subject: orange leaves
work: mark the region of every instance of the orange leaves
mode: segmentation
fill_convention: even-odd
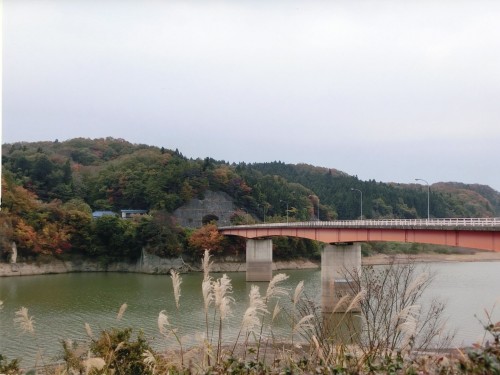
[[[223,250],[223,246],[224,236],[220,234],[215,224],[207,224],[193,232],[188,241],[190,246],[197,249],[202,251],[206,249],[212,251],[220,252]]]
[[[70,237],[68,233],[68,229],[58,223],[52,222],[46,224],[41,230],[38,235],[38,245],[41,252],[45,254],[61,254],[65,250],[69,249],[71,246],[69,242]]]
[[[35,194],[20,186],[15,185],[13,182],[2,179],[2,206],[11,212],[21,211],[22,212],[27,212],[31,210],[36,209],[40,204]]]
[[[71,247],[70,241],[70,236],[67,229],[59,223],[51,222],[45,223],[41,229],[37,231],[22,219],[19,219],[14,230],[14,237],[20,248],[23,248],[37,254],[60,254]]]
[[[17,186],[13,183],[7,183],[3,185],[4,189],[4,196],[5,216],[3,220],[8,220],[8,227],[13,228],[9,231],[3,231],[8,241],[15,241],[21,253],[50,254],[59,254],[71,248],[70,237],[71,226],[66,224],[66,215],[70,213],[63,208],[61,202],[57,200],[47,203],[43,203],[37,200],[37,196],[21,186]],[[5,239],[0,245],[4,248],[9,245]]]
[[[35,252],[39,252],[39,249],[36,232],[33,227],[26,223],[23,219],[19,219],[15,227],[14,232],[14,238],[17,240],[19,247],[29,249]]]

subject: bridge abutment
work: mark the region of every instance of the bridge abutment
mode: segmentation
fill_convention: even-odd
[[[321,258],[322,309],[324,313],[341,312],[345,312],[348,306],[349,302],[343,306],[336,306],[344,295],[354,295],[356,291],[352,284],[354,275],[360,272],[361,268],[361,243],[349,243],[345,244],[326,245],[322,251]]]
[[[272,278],[272,239],[247,239],[246,246],[246,281],[270,281]]]

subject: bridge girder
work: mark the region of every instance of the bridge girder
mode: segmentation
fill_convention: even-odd
[[[478,230],[452,229],[432,229],[416,228],[408,229],[386,228],[340,228],[289,226],[278,227],[250,226],[244,226],[240,228],[236,227],[221,228],[220,232],[225,235],[233,235],[248,238],[267,238],[277,236],[283,236],[303,238],[331,244],[340,243],[363,242],[394,242],[431,244],[456,247],[460,247],[491,251],[500,251],[500,230],[486,230],[482,228]]]

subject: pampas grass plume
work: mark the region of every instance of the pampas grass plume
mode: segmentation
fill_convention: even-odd
[[[221,320],[223,320],[230,315],[231,311],[230,307],[230,303],[234,301],[234,299],[228,295],[232,293],[231,281],[225,273],[222,278],[216,280],[213,284],[213,288],[215,300],[215,305],[219,310]]]
[[[89,338],[93,339],[93,332],[89,324],[87,323],[85,323],[85,328],[86,332],[89,337]]]
[[[261,295],[260,296],[260,291],[259,286],[255,285],[252,285],[251,288],[249,295],[249,306],[255,308],[256,312],[261,313],[268,313],[267,307],[265,302]]]
[[[271,297],[281,295],[287,295],[288,291],[284,288],[278,286],[278,284],[288,279],[288,276],[285,274],[278,274],[273,277],[268,286],[265,298],[268,302]]]
[[[182,282],[181,276],[180,278],[179,273],[174,270],[171,270],[171,276],[173,287],[174,294],[176,306],[177,309],[179,309],[180,293],[180,286]]]
[[[415,317],[419,315],[420,311],[420,305],[409,305],[400,311],[392,318],[391,323],[394,324],[398,324],[399,321],[407,321],[409,316],[411,316]]]
[[[307,322],[314,318],[314,315],[312,314],[308,314],[310,315],[303,316],[297,323],[293,328],[293,331],[296,332],[301,329],[310,329],[312,328],[312,324]]]
[[[162,335],[166,335],[167,333],[166,326],[169,326],[170,324],[168,320],[168,316],[166,315],[165,310],[161,310],[158,317],[158,327],[159,331]]]
[[[210,262],[210,258],[211,256],[209,250],[205,249],[203,258],[202,259],[202,266],[204,273],[204,280],[208,280],[210,271],[211,270],[212,262]]]
[[[278,302],[277,302],[273,311],[272,320],[273,322],[277,316],[278,316],[281,311],[281,308]]]
[[[19,324],[20,328],[25,332],[34,333],[34,321],[33,316],[30,317],[28,313],[28,309],[24,307],[21,307],[21,309],[17,311],[16,310],[14,321],[15,323]]]
[[[260,321],[256,308],[253,306],[249,306],[246,310],[243,317],[242,322],[242,331],[250,332],[254,332],[256,328],[260,326]]]
[[[252,285],[249,295],[249,306],[245,312],[242,322],[242,330],[249,332],[253,332],[260,324],[260,319],[259,315],[263,314],[268,313],[267,307],[262,297],[261,298],[259,287],[255,285]]]
[[[304,282],[302,279],[297,285],[295,289],[292,301],[294,305],[295,306],[296,306],[304,290]]]
[[[202,291],[204,302],[204,308],[206,312],[214,300],[213,285],[212,281],[209,279],[207,279],[202,281]]]
[[[127,303],[123,303],[120,308],[117,314],[116,320],[121,320],[128,306]]]
[[[426,282],[429,280],[429,274],[425,273],[420,273],[417,278],[411,282],[409,286],[406,289],[404,295],[404,299],[406,300]]]
[[[347,294],[344,294],[335,305],[333,309],[332,313],[334,313],[338,312],[340,308],[346,306],[350,298],[351,297]]]
[[[346,311],[346,312],[350,312],[351,311],[355,308],[359,307],[359,305],[361,302],[366,296],[366,290],[361,290],[361,291],[356,294],[356,295],[351,301]]]

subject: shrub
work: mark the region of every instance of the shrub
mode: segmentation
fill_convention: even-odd
[[[8,361],[7,357],[6,357],[1,354],[0,355],[0,373],[2,374],[9,375],[20,374],[19,361],[18,359],[14,359],[10,361]]]
[[[112,372],[112,370],[117,374],[137,375],[148,374],[153,374],[143,361],[142,355],[146,351],[152,351],[142,332],[139,332],[136,340],[131,340],[132,328],[119,329],[113,328],[114,329],[102,331],[99,337],[95,340],[91,342],[90,349],[92,353],[99,358],[105,359],[105,373]]]
[[[482,344],[475,344],[473,347],[466,350],[467,360],[463,359],[460,363],[461,370],[467,373],[474,374],[500,374],[500,322],[493,324],[491,317],[491,313],[487,313],[487,323],[483,323],[485,330],[491,337],[492,341],[488,340]]]

